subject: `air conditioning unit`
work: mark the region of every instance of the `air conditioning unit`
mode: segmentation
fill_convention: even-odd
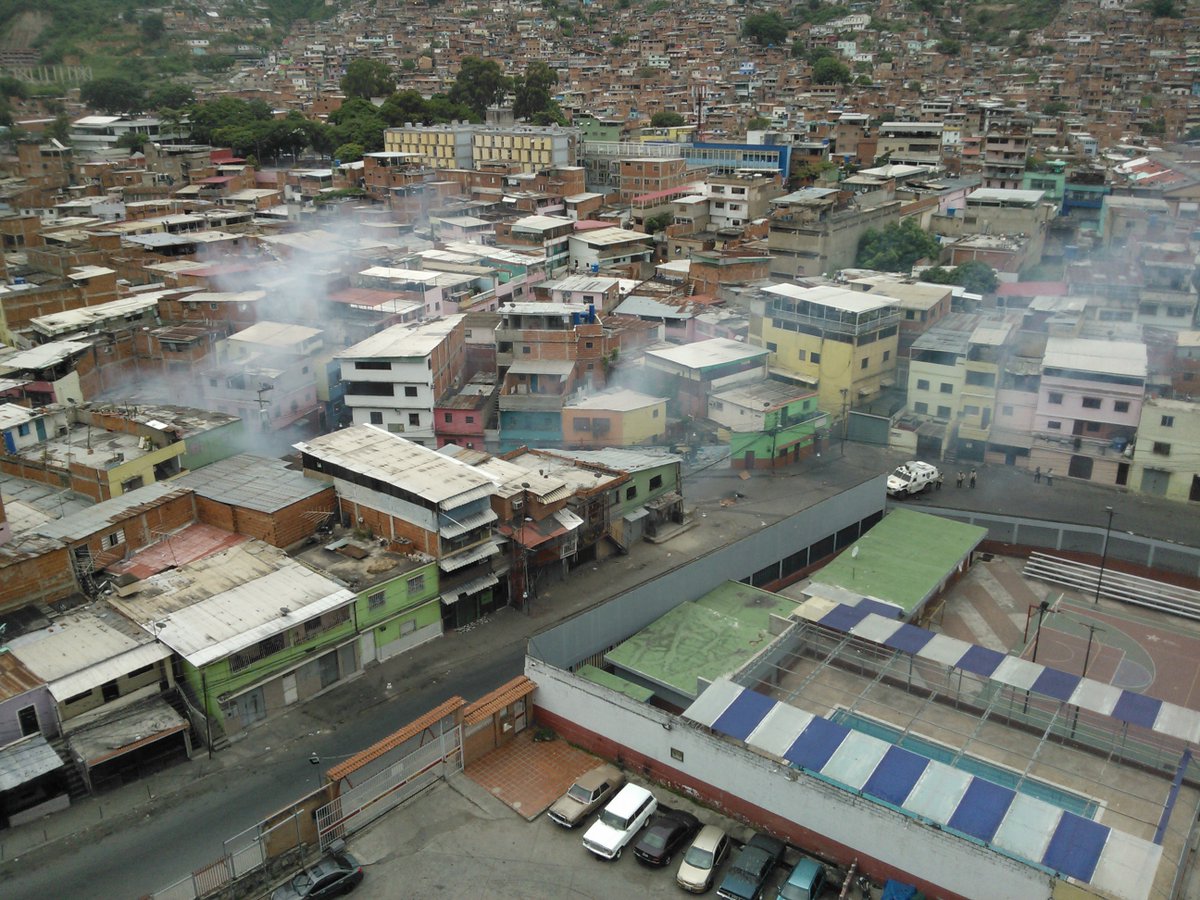
[[[522,509],[524,501],[523,497],[514,497],[511,502],[511,505],[514,510]]]

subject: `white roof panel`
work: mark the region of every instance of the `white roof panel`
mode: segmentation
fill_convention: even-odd
[[[1105,374],[1144,378],[1147,374],[1148,358],[1145,344],[1137,341],[1101,340],[1082,338],[1064,338],[1050,337],[1047,341],[1043,361],[1043,368],[1056,368]]]

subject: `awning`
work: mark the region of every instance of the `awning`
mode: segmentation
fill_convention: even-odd
[[[0,749],[0,792],[11,790],[29,782],[38,777],[62,767],[66,764],[49,745],[44,735],[38,733],[22,739]]]
[[[136,670],[169,658],[173,654],[170,648],[156,641],[151,641],[48,683],[50,693],[57,702],[84,693]]]
[[[497,544],[489,542],[466,552],[439,559],[439,568],[445,571],[455,571],[473,563],[481,561],[499,552],[499,548]]]
[[[454,520],[450,520],[450,524],[439,527],[440,536],[447,539],[451,539],[488,524],[498,519],[497,513],[488,508],[474,515]],[[440,515],[449,520],[449,516],[444,512]]]
[[[89,769],[95,766],[190,728],[190,724],[160,696],[156,695],[108,712],[102,706],[98,712],[107,712],[103,718],[95,718],[67,733],[68,744]],[[72,723],[68,720],[65,729]]]
[[[448,606],[456,602],[464,596],[470,596],[498,583],[499,579],[492,573],[488,573],[482,576],[472,579],[442,593],[440,599],[442,604]]]

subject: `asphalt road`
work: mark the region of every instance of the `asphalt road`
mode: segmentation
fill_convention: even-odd
[[[100,898],[116,900],[139,897],[163,888],[221,856],[223,841],[260,821],[266,815],[286,806],[317,784],[318,770],[308,760],[314,751],[327,763],[361,750],[457,693],[472,700],[524,671],[524,640],[498,649],[484,661],[438,674],[445,676],[367,709],[348,710],[344,721],[331,724],[310,719],[310,729],[282,744],[266,748],[250,765],[202,780],[186,799],[175,798],[134,823],[97,837],[80,834],[68,852],[56,852],[52,858],[29,857],[27,868],[18,863],[3,880],[0,894],[8,900],[46,900],[50,898]],[[247,740],[261,742],[269,732],[260,727]]]
[[[319,770],[308,761],[314,751],[328,765],[362,749],[455,694],[473,700],[522,672],[526,639],[522,636],[465,661],[455,659],[444,639],[388,667],[397,685],[394,693],[380,689],[369,675],[251,731],[245,742],[212,763],[218,771],[149,806],[150,812],[134,822],[119,820],[93,827],[69,840],[5,864],[0,872],[0,894],[7,900],[54,898],[135,898],[167,886],[221,856],[222,842],[290,803],[316,785]],[[1200,547],[1200,519],[1182,505],[1057,478],[1052,488],[1013,468],[980,466],[976,490],[954,488],[952,465],[944,488],[903,502],[913,507],[944,506],[1103,526],[1108,505],[1114,506],[1113,532],[1128,531]],[[882,449],[849,444],[844,453],[833,451],[798,468],[740,478],[717,453],[699,460],[687,477],[685,492],[689,506],[708,516],[775,520],[794,512],[796,495],[811,483],[848,486],[889,470],[905,458]],[[528,624],[529,632],[545,627],[569,611],[547,612],[546,619]],[[734,506],[720,505],[737,494]]]

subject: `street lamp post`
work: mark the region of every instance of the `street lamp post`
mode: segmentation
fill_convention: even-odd
[[[840,455],[844,456],[848,427],[848,388],[842,387],[840,391],[842,398],[842,430]]]
[[[1042,600],[1038,607],[1039,616],[1036,628],[1031,658],[1031,662],[1036,663],[1040,636],[1044,616],[1050,606],[1048,600]]]
[[[1107,520],[1103,545],[1101,561],[1097,581],[1094,604],[1098,605],[1100,598],[1106,563],[1107,554],[1114,510],[1112,506],[1106,506]]]

